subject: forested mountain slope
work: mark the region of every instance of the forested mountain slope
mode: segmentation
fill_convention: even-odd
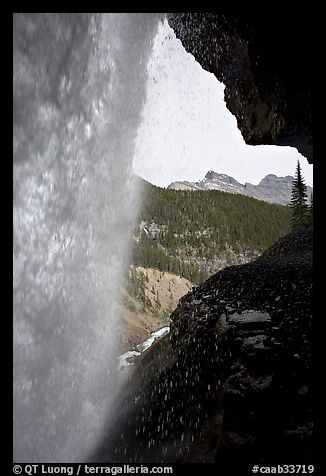
[[[134,231],[133,252],[133,265],[148,267],[171,272],[184,277],[194,283],[199,284],[209,276],[228,265],[244,263],[259,255],[275,241],[290,231],[290,211],[289,207],[267,203],[250,197],[214,190],[198,191],[194,193],[188,191],[158,188],[139,178],[143,192],[143,201],[137,224]]]

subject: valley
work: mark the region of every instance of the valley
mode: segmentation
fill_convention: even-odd
[[[152,333],[169,325],[170,315],[178,305],[179,299],[216,272],[228,266],[244,264],[256,258],[274,242],[290,231],[290,211],[288,207],[264,202],[253,198],[215,190],[198,191],[194,193],[181,190],[164,189],[153,185],[136,176],[143,193],[143,203],[133,235],[133,246],[132,263],[121,287],[118,308],[121,318],[121,329],[120,346],[121,352],[132,351]]]

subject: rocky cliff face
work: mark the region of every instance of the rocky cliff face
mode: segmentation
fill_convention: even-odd
[[[212,73],[225,85],[225,99],[227,107],[235,115],[240,130],[246,143],[254,145],[263,144],[288,145],[296,147],[312,164],[312,85],[311,81],[312,61],[310,51],[312,51],[311,34],[308,27],[311,22],[309,9],[297,8],[288,11],[271,8],[256,8],[251,13],[226,11],[222,13],[175,13],[169,15],[169,23],[187,51],[193,55],[203,68]]]
[[[290,203],[291,198],[293,178],[292,176],[278,177],[273,174],[269,174],[263,178],[257,186],[249,183],[241,184],[232,177],[226,174],[217,173],[213,171],[208,171],[204,179],[197,182],[189,182],[185,181],[181,182],[173,182],[167,188],[179,190],[188,190],[192,191],[201,190],[218,190],[248,196],[271,203],[277,203],[282,205],[286,205]],[[309,186],[307,186],[307,196],[310,197],[313,189]]]
[[[169,317],[172,312],[177,306],[179,299],[185,294],[194,286],[191,282],[180,276],[167,272],[162,272],[156,269],[130,266],[129,275],[120,291],[120,299],[117,307],[117,311],[120,315],[121,328],[119,349],[121,353],[131,350],[135,350],[137,346],[148,338],[151,333],[165,326],[169,326]]]
[[[293,461],[297,464],[312,464],[312,436],[311,335],[312,313],[312,228],[294,232],[281,239],[254,262],[224,269],[181,299],[177,309],[171,314],[171,332],[144,355],[126,387],[124,397],[117,403],[116,417],[110,432],[110,438],[106,438],[92,461],[166,462],[213,462],[228,475],[235,468],[245,475],[251,464],[277,464],[282,461]]]

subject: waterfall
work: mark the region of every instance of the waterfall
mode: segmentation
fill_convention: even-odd
[[[116,386],[114,359],[119,328],[115,302],[122,271],[128,257],[128,245],[137,210],[137,193],[131,180],[134,145],[146,91],[146,65],[160,16],[155,14],[51,14],[15,14],[13,45],[14,134],[13,139],[13,228],[14,432],[14,461],[19,462],[75,462],[85,460],[101,436]]]

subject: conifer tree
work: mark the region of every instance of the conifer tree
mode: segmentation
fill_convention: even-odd
[[[296,174],[292,186],[292,192],[290,206],[292,210],[291,229],[298,229],[303,227],[307,225],[308,217],[307,193],[307,188],[305,184],[301,172],[301,168],[299,160],[297,163]]]

